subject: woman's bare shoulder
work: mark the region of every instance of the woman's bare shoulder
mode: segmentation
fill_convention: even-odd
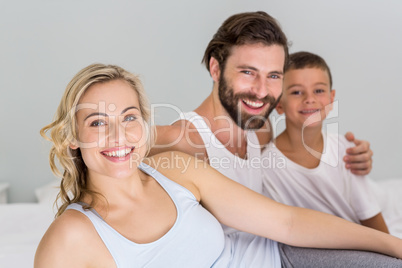
[[[53,221],[44,236],[42,240],[52,242],[59,241],[63,243],[56,242],[61,245],[66,246],[79,240],[86,236],[93,231],[95,231],[93,226],[91,222],[85,215],[78,211],[70,209],[65,211],[65,212]]]
[[[85,215],[78,211],[70,209],[72,210],[67,210],[60,216],[54,220],[44,235],[37,249],[35,257],[35,267],[88,267],[84,264],[89,264],[105,250],[108,252],[90,220]]]

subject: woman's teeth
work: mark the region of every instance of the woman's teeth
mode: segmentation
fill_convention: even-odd
[[[102,153],[110,157],[124,157],[130,153],[132,149],[128,148],[124,149],[118,150],[116,151],[112,151],[104,152]]]

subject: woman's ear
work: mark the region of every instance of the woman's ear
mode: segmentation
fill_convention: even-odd
[[[219,82],[220,74],[219,62],[213,57],[211,57],[210,60],[209,64],[209,68],[210,74],[214,82]]]
[[[74,137],[73,139],[70,143],[69,147],[73,150],[75,150],[79,148],[78,142]]]

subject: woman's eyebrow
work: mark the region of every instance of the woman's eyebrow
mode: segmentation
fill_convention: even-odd
[[[96,113],[92,113],[87,116],[84,120],[84,121],[88,119],[89,117],[96,116],[101,116],[108,117],[110,116],[105,113],[95,112]],[[131,109],[135,109],[139,111],[139,109],[138,108],[134,106],[131,106],[126,108],[120,113],[123,114],[129,110]]]
[[[101,113],[97,112],[98,113],[92,113],[87,116],[84,120],[84,121],[88,119],[89,117],[96,116],[102,116],[107,117],[109,116],[105,113]]]
[[[123,114],[129,110],[132,109],[137,109],[139,112],[139,109],[135,106],[131,106],[126,108],[120,113]]]

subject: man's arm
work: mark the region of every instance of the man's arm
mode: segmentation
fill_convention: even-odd
[[[346,150],[347,155],[343,159],[345,163],[346,168],[351,170],[352,173],[356,175],[365,175],[369,174],[372,168],[372,157],[373,153],[370,147],[370,142],[362,140],[356,140],[352,132],[348,132],[344,135],[348,141],[354,142],[355,146]]]
[[[369,219],[363,220],[360,221],[362,225],[378,230],[387,233],[389,233],[389,231],[384,219],[382,215],[382,213],[378,213],[378,214]]]
[[[204,160],[206,153],[205,146],[200,135],[192,125],[192,124],[187,121],[182,120],[177,122],[172,125],[162,126],[156,126],[156,136],[155,145],[150,149],[149,157],[159,153],[170,151],[180,151],[198,158]]]

